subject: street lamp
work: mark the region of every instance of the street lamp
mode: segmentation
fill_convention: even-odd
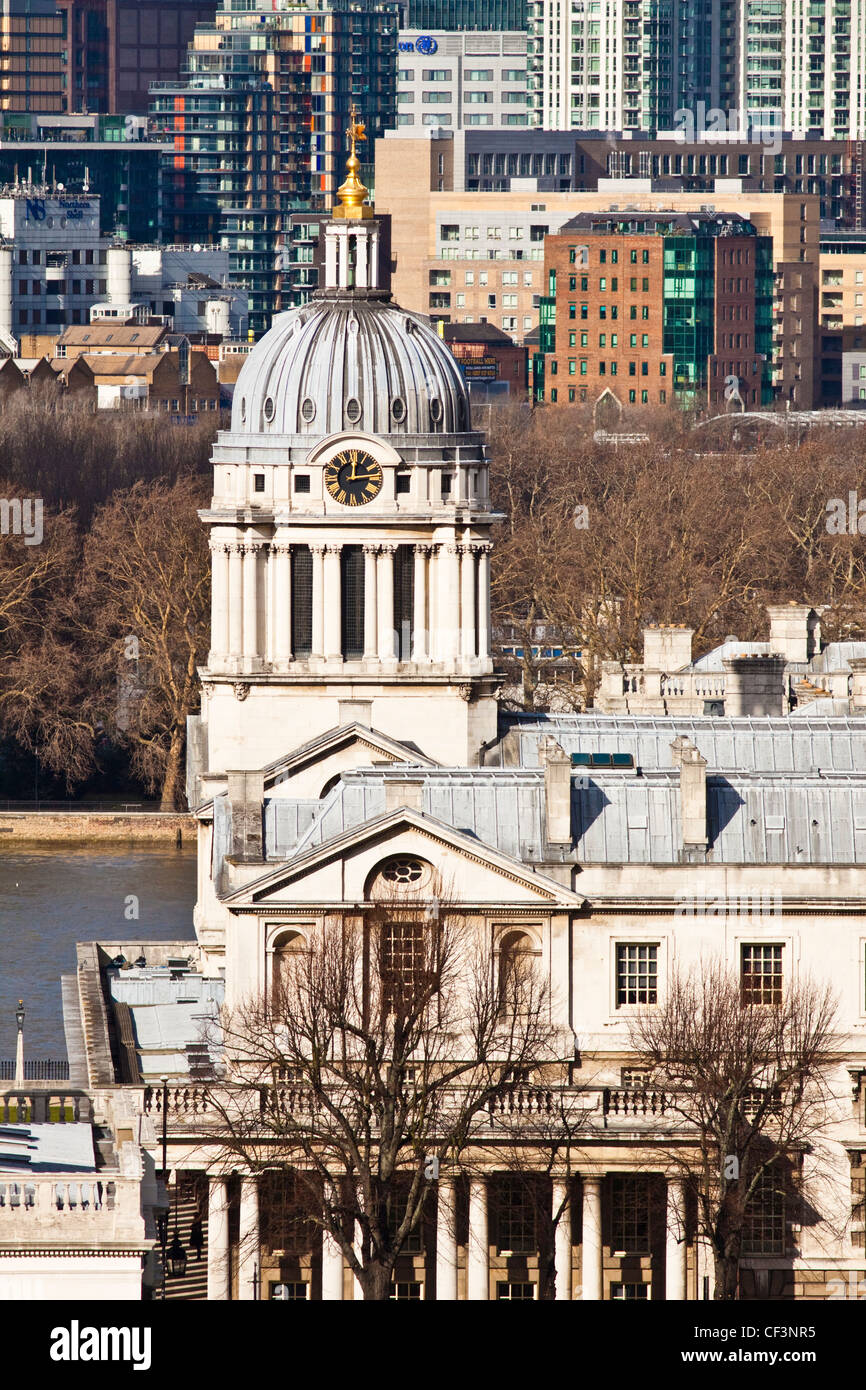
[[[17,1030],[15,1074],[15,1085],[17,1089],[24,1085],[23,1033],[25,1010],[23,1004],[23,1000],[19,999],[16,1015]]]
[[[182,1278],[186,1275],[187,1261],[187,1254],[179,1239],[178,1231],[176,1227],[173,1241],[167,1252],[168,1275],[173,1278]]]

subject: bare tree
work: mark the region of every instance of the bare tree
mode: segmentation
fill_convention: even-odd
[[[368,1301],[389,1299],[396,1261],[419,1226],[441,1162],[452,1168],[486,1125],[498,1098],[511,1091],[514,1076],[557,1055],[547,984],[535,966],[498,972],[488,943],[478,938],[477,927],[446,905],[379,901],[361,916],[330,918],[321,931],[291,941],[279,957],[269,996],[253,999],[223,1020],[223,1042],[231,1084],[214,1088],[211,1098],[226,1154],[239,1156],[250,1171],[282,1171],[304,1195],[305,1216],[339,1247]]]
[[[70,787],[98,769],[102,740],[127,749],[131,771],[149,791],[160,791],[162,808],[169,811],[183,804],[182,779],[186,718],[199,704],[198,667],[207,654],[209,627],[209,573],[206,535],[196,512],[208,496],[203,481],[185,476],[174,482],[140,483],[127,492],[118,493],[96,513],[79,555],[73,550],[69,566],[78,570],[45,598],[41,626],[32,630],[7,670],[3,703],[5,726],[28,748],[38,747],[43,766],[66,776]]]
[[[729,1301],[738,1297],[740,1262],[750,1222],[767,1196],[778,1196],[781,1206],[805,1195],[798,1173],[803,1159],[826,1123],[834,1058],[833,1033],[836,1005],[829,989],[805,979],[791,981],[777,999],[776,986],[760,976],[739,978],[724,962],[714,959],[687,973],[677,973],[659,1006],[642,1009],[631,1026],[631,1044],[639,1066],[650,1069],[659,1105],[681,1122],[667,1155],[671,1173],[682,1181],[687,1200],[696,1212],[697,1235],[711,1246],[715,1271],[715,1299]]]

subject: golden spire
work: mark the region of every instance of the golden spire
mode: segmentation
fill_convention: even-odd
[[[366,201],[369,191],[359,177],[360,163],[356,153],[356,143],[366,139],[365,123],[357,119],[357,110],[353,102],[350,113],[350,123],[346,133],[350,149],[350,153],[346,163],[347,177],[338,190],[338,201],[331,212],[334,218],[361,220],[373,217],[373,209]]]

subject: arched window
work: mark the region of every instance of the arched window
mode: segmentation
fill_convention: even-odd
[[[513,930],[505,933],[499,940],[499,963],[498,978],[500,1003],[503,1008],[518,1007],[522,994],[522,987],[531,969],[532,960],[538,953],[536,944],[532,937],[520,930]]]
[[[275,938],[272,949],[271,986],[272,1007],[275,1013],[282,1007],[286,985],[293,964],[299,953],[306,951],[307,947],[306,939],[301,933],[294,931],[287,931]]]

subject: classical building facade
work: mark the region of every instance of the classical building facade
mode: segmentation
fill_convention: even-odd
[[[345,1300],[361,1296],[350,1266],[331,1238],[300,1220],[293,1188],[226,1154],[214,1096],[238,1074],[212,1027],[220,1009],[275,995],[286,955],[376,911],[383,887],[411,898],[413,884],[444,884],[497,972],[514,951],[529,954],[552,989],[549,1016],[558,1046],[556,1068],[520,1071],[479,1118],[469,1149],[442,1164],[420,1226],[394,1269],[393,1297],[432,1300],[685,1300],[712,1296],[714,1271],[670,1147],[687,1141],[666,1094],[638,1064],[630,1020],[662,1001],[676,971],[715,954],[739,975],[753,1002],[775,1002],[807,975],[831,980],[839,995],[838,1044],[808,1206],[770,1185],[755,1200],[739,1279],[742,1298],[842,1297],[866,1278],[863,1225],[866,1043],[866,776],[861,749],[866,722],[850,713],[825,727],[771,716],[498,716],[489,652],[488,564],[492,525],[483,439],[472,429],[468,391],[444,342],[378,284],[377,223],[358,186],[356,161],[326,232],[325,285],[310,304],[281,317],[239,372],[231,429],[216,442],[214,500],[201,517],[212,533],[214,629],[200,715],[190,723],[189,796],[199,825],[197,944],[116,942],[79,947],[78,991],[69,991],[68,1032],[83,1027],[89,1082],[130,1098],[149,1171],[167,1170],[166,1193],[185,1243],[201,1252],[197,1292],[185,1277],[167,1281],[167,1296]],[[288,1071],[272,1078],[281,1107],[302,1118],[309,1101],[302,1080]]]

